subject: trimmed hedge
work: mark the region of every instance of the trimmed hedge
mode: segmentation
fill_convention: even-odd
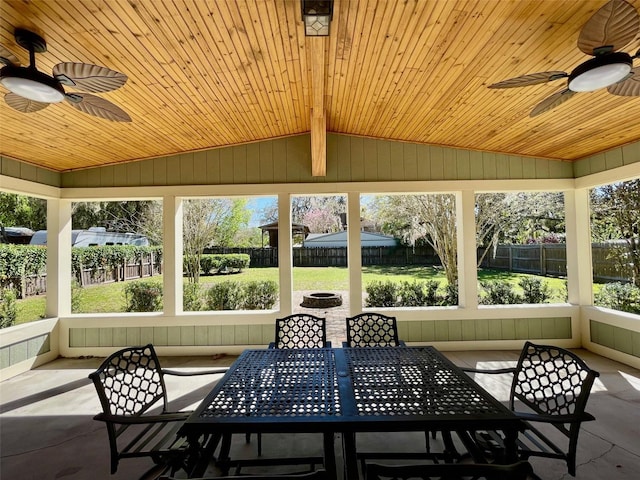
[[[247,254],[203,254],[200,259],[201,274],[205,275],[225,273],[238,273],[250,266],[250,256]]]
[[[272,308],[275,304],[278,298],[278,286],[276,282],[272,280],[261,281],[239,282],[230,280],[221,282],[210,287],[206,294],[205,302],[208,310],[264,310]]]
[[[440,287],[440,283],[434,280],[422,281],[417,280],[413,281],[407,281],[395,282],[390,281],[373,281],[367,284],[365,288],[367,294],[366,307],[417,307],[451,305],[456,305],[458,301],[457,294],[457,289],[445,288],[441,295],[438,291]]]

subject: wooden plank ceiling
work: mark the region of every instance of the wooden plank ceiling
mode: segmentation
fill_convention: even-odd
[[[310,131],[313,117],[312,54],[309,39],[305,39],[297,0],[1,0],[0,43],[18,56],[22,64],[28,64],[27,52],[15,44],[13,33],[16,26],[32,29],[47,39],[48,51],[36,56],[39,70],[49,73],[58,62],[73,61],[102,65],[129,75],[128,83],[116,91],[97,94],[127,110],[133,122],[117,123],[89,116],[62,102],[30,114],[18,113],[0,101],[0,154],[59,171],[71,170],[286,136]],[[490,90],[486,86],[502,79],[544,70],[570,70],[588,58],[575,46],[582,26],[607,0],[529,0],[509,1],[487,0],[336,0],[330,37],[325,40],[324,101],[327,131],[356,135],[572,161],[640,138],[640,97],[615,97],[604,90],[580,94],[548,113],[529,119],[529,112],[540,100],[564,87],[564,81],[507,90]],[[633,55],[640,46],[639,36],[623,50]],[[640,0],[629,1],[640,10]]]

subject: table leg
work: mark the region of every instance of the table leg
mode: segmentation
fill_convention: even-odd
[[[199,477],[203,476],[211,460],[215,460],[214,453],[217,446],[221,439],[222,435],[218,433],[205,436],[205,442],[200,448],[196,448],[200,445],[197,439],[190,439],[190,448],[192,450],[189,454],[189,462],[188,469],[190,477]],[[196,446],[195,450],[193,450],[191,445]]]
[[[229,455],[231,446],[232,434],[226,433],[222,435],[222,441],[218,458],[216,463],[217,465],[225,476],[229,474],[228,473],[230,468],[230,459]]]
[[[324,453],[324,468],[328,473],[330,477],[337,478],[337,470],[335,453],[334,444],[334,433],[333,432],[329,433],[323,433]]]
[[[344,480],[359,480],[356,446],[356,440],[355,433],[347,432],[342,433],[343,443],[344,469],[345,475]]]

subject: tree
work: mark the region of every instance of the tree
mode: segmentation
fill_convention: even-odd
[[[434,194],[430,195],[407,195],[379,196],[374,199],[372,211],[376,216],[376,220],[381,224],[383,232],[399,237],[407,244],[414,245],[421,239],[433,248],[440,260],[446,275],[449,285],[453,286],[457,285],[458,272],[457,261],[457,236],[455,198],[452,194]]]
[[[594,241],[624,240],[626,248],[617,256],[620,262],[630,266],[632,271],[632,282],[640,288],[640,179],[602,186],[591,191],[592,210],[592,237]]]
[[[117,232],[128,232],[146,235],[152,245],[162,245],[162,203],[158,201],[107,201],[105,202],[77,202],[72,205],[72,224],[74,229],[87,229],[94,226],[104,226],[107,230]]]
[[[544,242],[553,239],[563,238],[565,225],[564,202],[561,192],[521,192],[517,193],[493,193],[477,194],[476,199],[476,240],[478,247],[483,247],[483,252],[478,262],[479,266],[490,251],[494,253],[499,243],[519,243]]]
[[[250,213],[246,208],[246,199],[198,199],[198,200],[185,200],[183,214],[183,244],[184,264],[190,283],[198,283],[200,271],[200,260],[205,248],[209,246],[229,246],[239,230],[247,225],[250,219]]]
[[[339,216],[326,209],[311,209],[303,217],[301,223],[308,227],[310,232],[315,233],[329,233],[341,231],[342,229],[341,221]]]
[[[304,218],[308,215],[312,215],[307,220],[315,222],[322,217],[324,217],[318,228],[317,232],[331,231],[337,231],[333,228],[341,228],[340,215],[346,212],[346,197],[342,196],[332,196],[315,195],[311,196],[293,196],[291,199],[291,216],[292,222],[307,225]],[[261,217],[264,224],[278,221],[278,206],[276,202],[263,208],[261,212]],[[338,227],[333,227],[334,221]],[[315,231],[308,225],[311,231]],[[317,213],[322,211],[322,215]]]
[[[46,213],[47,211],[46,200],[34,197],[9,193],[0,192],[0,224],[6,227],[25,227],[34,230],[42,230],[46,229]]]

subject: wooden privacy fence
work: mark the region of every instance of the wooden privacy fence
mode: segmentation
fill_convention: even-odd
[[[130,280],[152,276],[161,274],[161,266],[153,263],[153,254],[143,254],[138,261],[125,261],[116,267],[105,267],[94,269],[82,268],[80,278],[75,278],[82,286],[86,286]],[[23,283],[20,278],[12,279],[11,284],[18,289],[18,294],[19,298],[25,298],[29,296],[46,293],[47,289],[47,276],[45,272],[43,275],[33,275],[27,276]]]
[[[494,256],[488,251],[480,267],[555,277],[565,277],[567,273],[566,262],[566,244],[532,244],[530,245],[499,245]],[[363,247],[361,251],[362,266],[375,265],[399,266],[408,265],[440,265],[440,260],[431,247],[398,247]],[[618,254],[626,247],[619,243],[594,243],[592,247],[593,263],[593,278],[595,282],[629,281],[632,277],[632,271],[629,265],[621,265]],[[293,266],[298,267],[325,266],[347,266],[347,248],[315,248],[295,247],[293,251]],[[248,254],[251,258],[250,267],[278,267],[278,248],[210,248],[204,252],[221,254],[236,253]],[[478,248],[478,260],[484,249]]]
[[[391,266],[414,265],[439,265],[440,261],[431,247],[418,247],[414,248],[402,246],[395,247],[363,247],[361,251],[362,265],[386,265]],[[347,266],[347,247],[325,248],[294,247],[293,252],[293,267],[328,266]],[[207,248],[204,253],[220,254],[241,253],[249,255],[251,259],[250,267],[278,267],[278,248]]]
[[[498,245],[494,257],[490,251],[484,258],[480,267],[547,276],[566,277],[566,244],[533,244],[531,245]],[[593,278],[594,282],[603,283],[617,281],[629,282],[633,275],[631,265],[622,263],[619,259],[626,248],[622,243],[592,243],[592,256]],[[483,252],[482,248],[478,250],[478,260]]]

